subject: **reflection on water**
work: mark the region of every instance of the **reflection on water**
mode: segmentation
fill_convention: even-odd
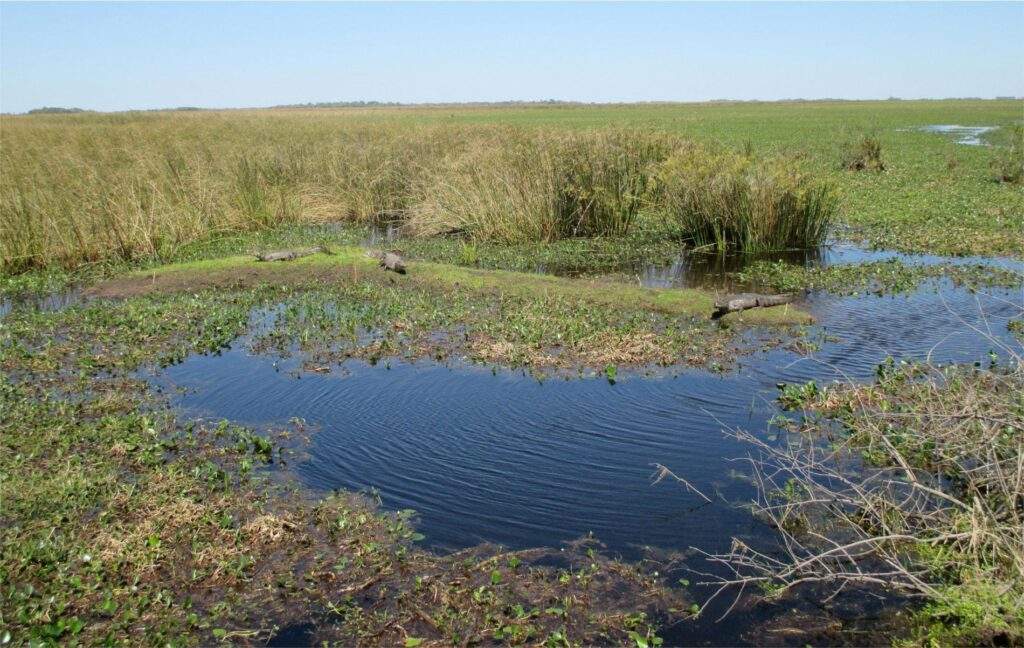
[[[735,282],[734,274],[755,261],[777,261],[805,265],[817,265],[823,263],[823,250],[803,251],[790,251],[758,255],[718,254],[695,252],[683,252],[666,264],[660,264],[643,262],[618,265],[605,262],[597,273],[590,265],[561,265],[549,263],[537,266],[534,272],[569,277],[606,276],[616,279],[638,283],[644,287],[657,288],[707,287],[714,288],[731,287]]]
[[[998,127],[990,126],[972,126],[950,125],[930,125],[921,127],[921,131],[945,135],[953,138],[957,144],[976,146],[980,146],[984,144],[981,136],[985,133],[995,130]]]
[[[386,507],[420,511],[419,527],[434,548],[453,549],[488,541],[513,547],[554,546],[592,531],[611,551],[637,559],[644,545],[683,553],[691,546],[714,552],[726,550],[733,536],[755,547],[770,547],[776,535],[740,506],[755,495],[739,461],[749,449],[722,433],[723,427],[741,427],[771,438],[777,382],[869,380],[886,356],[950,362],[988,362],[990,350],[1020,345],[1006,332],[1006,321],[1024,313],[1024,289],[975,294],[942,282],[939,288],[896,297],[811,295],[806,303],[827,337],[812,358],[780,349],[743,359],[738,370],[720,376],[694,370],[660,379],[627,378],[612,385],[601,379],[539,381],[519,373],[423,363],[372,367],[351,361],[344,375],[292,374],[289,364],[249,355],[243,342],[221,356],[196,356],[154,378],[161,386],[187,388],[174,401],[192,415],[229,419],[258,426],[301,417],[316,429],[308,461],[296,468],[299,478],[314,490],[377,488]],[[701,623],[677,628],[671,642],[707,641],[733,645],[757,618],[757,610],[731,617],[728,624],[713,624],[714,611]],[[665,464],[713,500],[709,504],[673,482],[651,483],[655,463]]]
[[[75,289],[65,291],[40,295],[32,293],[0,298],[0,318],[15,310],[57,311],[81,302],[82,297],[81,292]]]
[[[682,253],[668,265],[646,264],[639,264],[623,274],[633,275],[641,286],[653,288],[674,288],[695,287],[728,289],[735,286],[735,274],[754,262],[761,261],[781,262],[809,267],[826,264],[827,248],[821,248],[812,250],[779,252],[757,255],[694,253]]]
[[[819,267],[888,261],[896,259],[908,265],[985,265],[1024,272],[1024,262],[1013,259],[978,257],[946,257],[931,255],[909,255],[886,250],[873,251],[850,243],[840,243],[823,246],[815,250],[781,252],[758,255],[724,255],[701,253],[682,253],[669,264],[639,264],[621,270],[618,275],[636,280],[642,286],[656,288],[676,288],[693,287],[712,288],[728,290],[737,288],[735,274],[751,264],[760,261],[780,262],[807,267]],[[578,275],[582,272],[555,268],[555,274]]]
[[[367,236],[362,240],[361,245],[368,247],[374,247],[392,243],[400,238],[402,233],[402,221],[386,221],[369,225]]]

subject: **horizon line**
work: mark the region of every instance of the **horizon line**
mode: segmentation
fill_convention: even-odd
[[[148,108],[128,108],[120,110],[100,110],[70,106],[41,106],[22,112],[0,112],[4,116],[22,116],[44,114],[114,114],[148,112],[230,111],[304,109],[359,108],[497,107],[514,105],[525,106],[556,106],[561,105],[594,106],[670,105],[794,103],[851,103],[912,101],[1024,101],[1024,96],[996,95],[987,97],[975,96],[928,97],[847,98],[829,97],[811,98],[753,99],[737,99],[721,98],[702,100],[593,101],[549,99],[438,102],[394,102],[375,100],[359,100],[327,101],[251,106],[210,107],[185,105],[172,107]]]

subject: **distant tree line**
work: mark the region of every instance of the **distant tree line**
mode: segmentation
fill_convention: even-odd
[[[28,114],[68,114],[90,112],[83,109],[74,107],[40,107],[28,111]]]
[[[313,102],[293,104],[275,105],[270,108],[300,109],[368,107],[391,107],[414,106],[447,106],[451,105],[480,106],[528,105],[547,104],[560,104],[573,105],[583,103],[581,102],[547,99],[545,100],[520,100],[465,102],[394,102],[372,101],[353,101]]]

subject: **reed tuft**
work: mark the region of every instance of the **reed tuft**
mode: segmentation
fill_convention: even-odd
[[[810,248],[822,244],[837,211],[838,201],[832,186],[800,171],[794,161],[782,157],[758,160],[728,151],[721,151],[690,145],[679,150],[662,164],[659,173],[658,202],[662,209],[676,221],[680,229],[695,247],[724,251],[757,252]]]

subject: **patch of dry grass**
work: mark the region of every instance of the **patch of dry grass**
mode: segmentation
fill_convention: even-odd
[[[4,146],[0,152],[0,262],[5,273],[50,266],[76,267],[99,261],[168,258],[191,243],[234,233],[264,231],[296,223],[363,222],[386,217],[408,219],[408,231],[425,235],[455,233],[471,239],[510,243],[628,234],[643,211],[661,219],[679,214],[681,196],[704,195],[707,176],[680,172],[722,160],[688,160],[702,152],[679,138],[657,131],[607,127],[586,131],[479,125],[426,124],[383,117],[376,122],[274,112],[202,114],[2,117]],[[732,246],[816,244],[819,225],[796,222],[796,218],[826,216],[828,202],[804,186],[803,176],[779,163],[753,165],[742,177],[754,224],[771,229],[773,239],[750,237],[726,241]],[[675,199],[666,203],[653,190],[660,177]],[[660,166],[671,154],[678,164]]]

